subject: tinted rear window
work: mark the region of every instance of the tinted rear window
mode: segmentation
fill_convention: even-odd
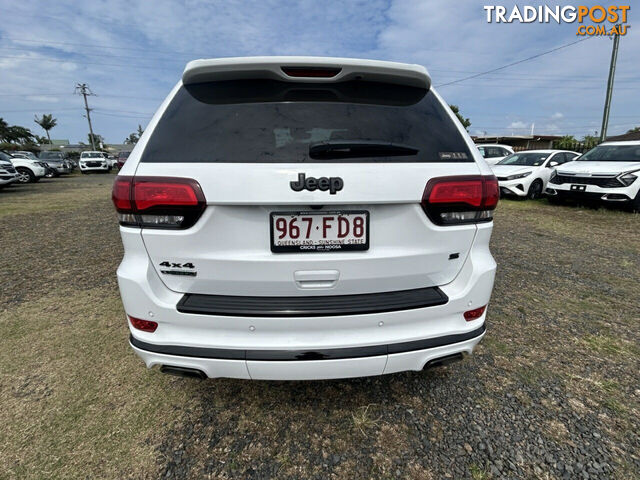
[[[640,145],[600,145],[589,151],[580,157],[580,161],[615,161],[640,162]]]
[[[141,162],[234,162],[239,163],[370,162],[469,162],[474,161],[464,139],[433,93],[417,88],[367,82],[349,82],[333,84],[299,84],[267,80],[247,80],[243,81],[206,83],[182,86],[179,90],[156,127],[142,155]],[[401,145],[418,151],[413,155],[370,156],[351,158],[313,159],[309,153],[309,148],[327,142],[337,143],[360,142]]]

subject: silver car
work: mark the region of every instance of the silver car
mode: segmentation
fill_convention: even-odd
[[[58,174],[66,174],[71,173],[72,169],[71,165],[64,157],[62,153],[58,152],[40,152],[39,160],[45,163]]]

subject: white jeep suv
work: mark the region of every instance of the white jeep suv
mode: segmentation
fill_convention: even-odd
[[[545,192],[552,201],[559,202],[566,200],[593,200],[605,202],[611,204],[623,204],[630,205],[635,211],[640,211],[640,152],[640,141],[622,141],[620,142],[608,142],[601,144],[579,157],[574,161],[559,167],[551,177],[547,188]]]
[[[116,274],[130,329],[130,343],[149,368],[158,364],[163,372],[198,377],[230,377],[250,379],[319,379],[369,376],[423,368],[456,360],[471,352],[484,335],[486,310],[493,286],[496,265],[489,250],[493,211],[498,201],[498,182],[451,110],[431,86],[427,71],[422,66],[369,60],[307,57],[257,57],[190,61],[178,83],[159,108],[114,182],[113,193],[125,254]]]

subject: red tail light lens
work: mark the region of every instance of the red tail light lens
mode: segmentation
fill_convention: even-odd
[[[114,183],[112,195],[113,202],[119,216],[120,225],[150,228],[162,228],[185,229],[193,225],[201,215],[206,205],[206,201],[199,183],[193,179],[166,177],[142,177],[118,176]]]
[[[115,180],[112,191],[112,200],[117,211],[121,212],[127,211],[132,209],[131,200],[131,177],[118,176]]]
[[[130,322],[133,327],[139,330],[152,333],[156,330],[158,326],[157,322],[140,319],[134,317],[128,316]]]
[[[281,69],[287,76],[292,77],[322,78],[331,78],[336,76],[341,70],[341,68],[324,67],[282,66]]]
[[[422,207],[432,221],[438,225],[447,225],[484,222],[491,221],[493,217],[492,212],[498,203],[499,193],[497,178],[493,176],[455,176],[453,177],[440,177],[431,179],[427,184],[422,198]]]
[[[134,178],[134,191],[133,196],[136,208],[139,212],[154,207],[163,206],[197,206],[200,201],[195,190],[200,188],[196,181],[186,179],[175,179],[168,181],[155,181],[147,179],[138,180]]]
[[[484,313],[486,309],[486,305],[478,308],[464,312],[464,317],[466,321],[472,321],[480,318]]]

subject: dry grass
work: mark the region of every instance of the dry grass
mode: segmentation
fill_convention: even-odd
[[[443,478],[455,453],[465,474],[475,479],[491,478],[486,452],[479,451],[476,438],[465,428],[482,413],[487,419],[482,426],[493,439],[515,430],[536,446],[538,431],[558,449],[580,440],[572,423],[576,416],[598,427],[604,436],[598,446],[609,453],[621,479],[639,474],[631,459],[639,427],[638,358],[640,307],[637,300],[640,242],[637,214],[550,206],[543,202],[502,201],[499,207],[492,245],[499,266],[495,290],[489,312],[489,331],[477,354],[463,363],[432,372],[330,382],[250,382],[223,380],[197,382],[148,371],[128,347],[124,315],[115,283],[115,270],[122,252],[109,197],[111,176],[66,179],[0,192],[0,233],[3,245],[18,245],[0,257],[0,447],[0,478],[157,478],[166,474],[173,478],[249,478],[253,471],[270,478],[397,478]],[[538,429],[533,434],[522,428],[522,418],[531,419]],[[494,427],[492,418],[514,423]],[[545,469],[541,476],[555,478],[558,474]],[[513,397],[508,411],[504,409],[507,394]],[[474,453],[464,451],[468,441]]]
[[[0,352],[1,390],[0,422],[3,426],[0,438],[0,449],[3,453],[0,463],[0,478],[82,478],[142,478],[155,470],[156,454],[152,446],[158,439],[155,434],[174,419],[175,405],[187,401],[184,391],[169,388],[169,378],[158,375],[150,375],[128,347],[124,316],[119,299],[113,295],[104,296],[104,290],[93,289],[84,291],[61,290],[0,313],[0,328],[3,334]]]

